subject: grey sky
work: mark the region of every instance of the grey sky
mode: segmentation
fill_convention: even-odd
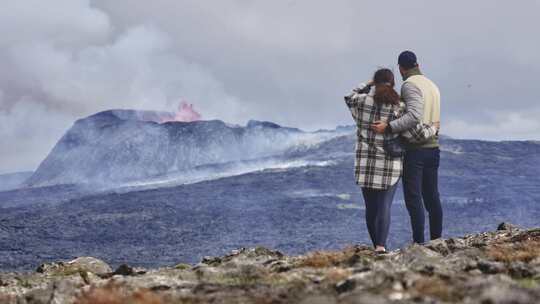
[[[75,119],[109,108],[129,108],[173,110],[182,97],[192,102],[205,119],[217,118],[230,122],[244,124],[250,118],[272,121],[309,130],[332,127],[352,122],[341,98],[351,87],[368,78],[380,66],[393,68],[397,74],[396,57],[404,49],[414,49],[425,73],[439,84],[443,98],[443,133],[460,138],[502,139],[540,139],[540,100],[536,85],[540,80],[540,41],[537,37],[540,26],[540,0],[500,1],[435,1],[423,0],[395,1],[323,1],[317,0],[283,1],[115,0],[55,0],[53,5],[48,0],[4,1],[0,15],[0,135],[1,146],[0,173],[34,169]]]

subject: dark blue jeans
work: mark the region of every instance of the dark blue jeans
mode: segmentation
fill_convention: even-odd
[[[440,152],[439,148],[420,148],[422,149],[407,150],[404,161],[403,184],[405,203],[410,215],[413,235],[413,241],[416,243],[424,243],[425,214],[424,209],[428,211],[430,230],[430,236],[432,240],[441,237],[443,222],[443,213],[438,190],[438,172],[440,156]]]
[[[374,246],[381,246],[386,247],[386,243],[390,226],[391,210],[391,206],[398,183],[397,183],[385,190],[381,190],[366,188],[362,188],[362,191],[366,207],[365,215],[368,231],[371,239]]]

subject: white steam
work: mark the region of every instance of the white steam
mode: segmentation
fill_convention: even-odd
[[[91,6],[88,0],[61,0],[52,5],[44,1],[29,1],[16,1],[5,4],[0,12],[0,64],[4,71],[0,76],[0,139],[3,143],[1,148],[0,173],[35,169],[37,165],[48,153],[55,143],[75,119],[106,109],[121,108],[157,110],[174,112],[183,98],[196,105],[206,119],[217,118],[232,122],[240,122],[240,107],[236,98],[227,94],[222,85],[209,70],[180,56],[171,45],[171,36],[150,25],[140,24],[117,33],[107,14]]]
[[[0,139],[2,143],[0,146],[0,172],[9,172],[33,170],[39,165],[41,158],[48,154],[52,146],[58,138],[60,138],[65,131],[70,125],[70,116],[58,111],[48,109],[42,104],[32,101],[19,101],[8,110],[0,111]]]

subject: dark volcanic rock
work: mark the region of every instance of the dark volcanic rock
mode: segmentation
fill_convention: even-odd
[[[540,278],[534,275],[534,269],[540,269],[540,238],[535,229],[491,232],[447,240],[438,240],[438,248],[444,244],[462,244],[444,257],[440,253],[425,246],[413,245],[380,257],[364,246],[351,246],[339,251],[320,251],[297,256],[286,256],[280,252],[260,247],[236,250],[222,257],[206,258],[194,267],[168,267],[156,269],[133,276],[134,270],[125,264],[108,276],[94,276],[93,273],[108,269],[94,269],[96,263],[90,263],[90,272],[74,271],[43,270],[39,273],[0,273],[0,303],[126,303],[149,304],[184,303],[298,303],[303,304],[332,303],[505,303],[531,304],[540,302]],[[275,271],[275,263],[289,266],[287,272]],[[88,268],[90,259],[85,257],[85,261],[71,262]],[[363,262],[350,264],[352,255]],[[480,243],[484,244],[481,250],[472,245]],[[462,265],[474,265],[467,268]]]
[[[512,230],[519,229],[519,227],[515,225],[510,224],[505,222],[502,223],[497,226],[497,230]]]

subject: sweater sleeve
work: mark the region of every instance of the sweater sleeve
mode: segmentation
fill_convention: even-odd
[[[366,85],[362,83],[349,94],[344,97],[346,105],[347,105],[355,122],[357,122],[359,118],[359,109],[360,104],[364,102],[367,95],[366,93],[359,93],[361,92],[367,87]]]
[[[401,92],[402,98],[405,103],[406,107],[406,111],[401,117],[390,122],[390,129],[392,133],[400,133],[403,131],[410,129],[414,127],[418,124],[422,122],[423,118],[423,112],[424,102],[422,93],[418,87],[411,83],[405,82],[402,86]]]

